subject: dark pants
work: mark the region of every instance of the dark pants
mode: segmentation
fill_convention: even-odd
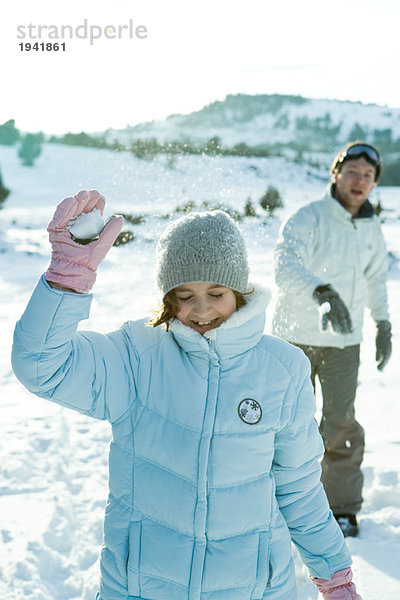
[[[320,381],[323,400],[322,417],[320,425],[320,430],[325,446],[325,451],[322,463],[322,481],[333,513],[337,515],[344,514],[355,514],[360,510],[363,499],[362,495],[363,475],[360,467],[362,462],[364,449],[364,430],[355,419],[354,403],[356,394],[360,349],[359,345],[349,346],[343,349],[328,347],[307,346],[296,344],[304,351],[311,363],[311,377],[314,388],[317,375]]]

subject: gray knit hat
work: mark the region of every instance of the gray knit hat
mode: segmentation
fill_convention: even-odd
[[[249,272],[245,242],[237,226],[228,214],[220,210],[192,213],[177,220],[168,226],[160,238],[157,247],[157,283],[163,295],[172,289],[182,284],[198,281],[216,283],[230,288],[242,293],[246,292]]]

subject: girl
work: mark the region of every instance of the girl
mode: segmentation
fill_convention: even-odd
[[[351,560],[340,529],[330,511],[320,480],[319,458],[323,448],[314,417],[315,407],[308,362],[301,350],[277,338],[263,335],[267,294],[262,288],[249,286],[246,248],[239,230],[227,214],[221,211],[190,214],[170,224],[158,242],[157,280],[164,299],[162,310],[150,324],[145,320],[126,323],[119,331],[104,335],[76,330],[78,323],[88,315],[96,269],[119,233],[123,221],[120,216],[110,221],[97,239],[86,245],[75,244],[66,228],[69,221],[84,212],[104,208],[104,198],[96,191],[81,193],[60,203],[48,228],[53,251],[49,269],[39,282],[14,334],[13,365],[16,375],[31,392],[94,417],[111,421],[113,435],[109,459],[109,496],[105,515],[99,600],[293,600],[297,597],[290,544],[293,540],[325,600],[361,600],[352,582]]]

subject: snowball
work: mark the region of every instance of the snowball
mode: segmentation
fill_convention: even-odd
[[[104,227],[105,221],[99,209],[94,209],[89,213],[83,213],[68,222],[67,228],[73,237],[79,239],[88,239],[95,238],[101,231]]]
[[[331,307],[330,303],[326,301],[318,307],[319,319],[319,331],[322,333],[328,332],[335,335],[338,333],[333,329],[331,321],[328,319],[327,314],[331,311]]]

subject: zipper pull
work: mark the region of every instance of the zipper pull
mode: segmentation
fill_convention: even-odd
[[[219,356],[217,351],[216,344],[215,340],[214,340],[207,337],[204,339],[206,339],[209,346],[211,357],[215,359],[219,365]]]

